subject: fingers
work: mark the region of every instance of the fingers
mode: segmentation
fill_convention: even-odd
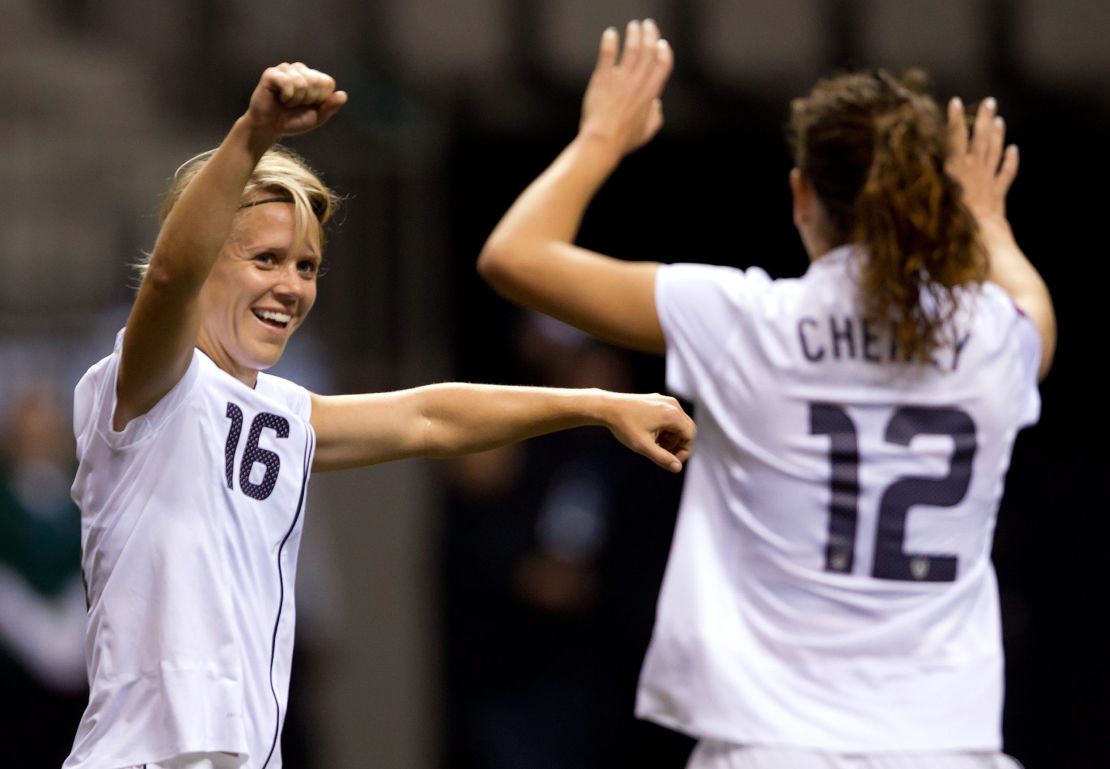
[[[617,395],[616,419],[609,425],[615,436],[627,447],[648,458],[660,467],[676,473],[682,470],[683,464],[690,454],[696,430],[693,420],[683,411],[680,404],[672,397],[653,394],[649,395]]]
[[[651,19],[647,19],[642,22],[635,20],[629,22],[626,28],[625,43],[619,64],[622,70],[629,71],[646,79],[650,78],[654,87],[661,90],[673,67],[673,54],[668,43],[662,39],[658,25]],[[602,53],[599,57],[599,67],[605,54],[606,36],[610,30],[606,30],[602,40]],[[612,30],[614,46],[617,42],[615,30]]]
[[[335,90],[335,80],[328,75],[310,68],[299,62],[291,64],[286,63],[267,69],[263,76],[263,81],[275,94],[283,106],[288,108],[320,106],[330,98]]]
[[[1006,123],[997,113],[998,105],[994,98],[988,97],[982,101],[976,112],[969,143],[963,107],[958,99],[950,100],[948,110],[948,130],[950,142],[950,155],[946,163],[946,171],[960,183],[964,202],[977,218],[1005,216],[1005,198],[1017,174],[1019,159],[1016,147],[1005,145]]]
[[[962,158],[968,152],[968,132],[963,103],[958,97],[953,97],[948,104],[948,130],[951,155],[957,158]]]
[[[997,170],[1001,161],[1004,146],[1005,124],[1003,117],[995,115],[988,128],[988,144],[984,159],[987,169],[993,172]]]
[[[1005,142],[1006,126],[1004,119],[997,114],[997,101],[992,97],[987,97],[980,105],[977,111],[969,144],[963,105],[957,97],[950,100],[948,107],[948,128],[952,159],[960,161],[969,158],[986,169],[991,175],[997,174],[997,180],[1007,188],[1016,175],[1018,158],[1015,147],[1006,148]]]
[[[642,28],[640,22],[636,20],[628,21],[626,28],[624,49],[619,64],[622,69],[635,69],[640,60],[642,51]]]
[[[597,66],[598,70],[608,69],[613,67],[616,63],[619,47],[619,34],[615,28],[610,27],[603,31],[601,38]]]
[[[650,64],[656,51],[658,43],[660,39],[660,31],[653,19],[646,19],[641,23],[642,37],[641,44],[642,58],[646,63]]]
[[[658,463],[662,466],[674,472],[679,472],[683,464],[690,455],[696,431],[695,423],[682,409],[678,402],[672,398],[664,398],[667,405],[667,424],[658,432],[654,444],[661,451],[660,456],[666,455],[668,464]]]
[[[657,444],[670,453],[681,462],[685,462],[691,453],[692,447],[692,434],[686,435],[674,432],[667,431],[660,434],[656,441]]]
[[[673,433],[664,432],[653,442],[646,443],[635,449],[640,453],[647,457],[660,467],[674,473],[681,472],[683,464],[690,454],[690,443]]]
[[[650,459],[658,466],[673,473],[679,473],[682,469],[682,463],[677,457],[654,444],[650,444],[645,451],[641,452]]]
[[[648,85],[650,92],[658,96],[662,91],[673,70],[674,62],[673,51],[666,40],[660,38],[655,45],[656,53],[654,65],[649,72]]]
[[[1016,145],[1011,145],[1005,149],[1002,161],[1002,164],[997,177],[997,182],[1000,186],[1003,193],[1007,192],[1012,184],[1017,174],[1019,165],[1019,152]]]
[[[331,118],[348,100],[348,94],[344,91],[335,91],[328,96],[320,106],[317,112],[318,116],[318,125],[321,125]]]
[[[641,138],[641,143],[645,143],[653,138],[659,131],[662,127],[664,121],[662,104],[662,100],[657,97],[651,103],[647,120],[644,126],[644,132]]]
[[[996,114],[997,104],[992,96],[982,101],[977,112],[972,132],[971,146],[970,151],[972,156],[981,161],[986,161],[991,141],[991,134],[994,127],[994,118]]]
[[[601,36],[597,64],[584,95],[580,125],[581,132],[610,141],[619,149],[622,157],[649,141],[661,127],[663,122],[662,107],[658,99],[673,69],[673,53],[669,45],[661,38],[658,26],[650,19],[642,21],[631,20],[626,27],[623,48],[616,28],[606,29]]]

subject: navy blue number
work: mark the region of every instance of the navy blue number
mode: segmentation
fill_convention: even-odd
[[[970,416],[955,408],[903,407],[896,410],[886,428],[885,441],[907,447],[917,435],[946,435],[953,439],[954,449],[947,475],[943,478],[907,477],[895,480],[884,491],[880,499],[872,577],[893,580],[946,582],[956,580],[957,559],[956,555],[905,553],[904,548],[906,516],[913,505],[951,507],[962,501],[970,485],[972,463],[977,446],[975,426]],[[830,435],[830,472],[829,537],[825,555],[825,571],[849,574],[852,570],[859,496],[859,459],[857,432],[851,418],[842,407],[826,403],[810,404],[810,434]]]
[[[264,500],[270,496],[275,488],[281,464],[279,454],[260,447],[259,442],[263,428],[272,429],[277,438],[283,439],[289,437],[289,421],[283,417],[265,412],[256,415],[252,421],[242,459],[238,479],[240,488],[245,495],[257,500]],[[225,448],[225,472],[228,488],[233,488],[234,464],[235,454],[243,424],[243,412],[237,405],[229,402],[226,415],[232,422]],[[254,483],[249,479],[255,463],[262,464],[265,469],[263,477],[259,483]]]
[[[825,570],[838,573],[851,573],[854,561],[854,547],[858,514],[859,482],[859,456],[857,434],[852,420],[842,408],[829,404],[810,404],[810,434],[830,435],[830,455],[831,465],[828,540],[825,550]]]
[[[957,559],[954,555],[905,553],[903,549],[907,512],[912,505],[951,507],[961,502],[970,487],[972,463],[977,446],[975,426],[969,415],[956,409],[946,408],[904,407],[897,410],[887,425],[885,441],[907,447],[916,435],[944,435],[953,438],[954,448],[948,473],[944,478],[906,477],[895,481],[883,492],[879,508],[879,528],[872,574],[879,578],[898,580],[948,582],[956,580]]]
[[[235,455],[243,424],[243,413],[240,407],[234,403],[228,402],[225,416],[231,420],[231,426],[225,446],[225,476],[228,489],[233,489],[233,475]]]

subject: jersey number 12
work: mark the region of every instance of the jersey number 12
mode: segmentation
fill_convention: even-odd
[[[886,427],[884,439],[887,443],[908,446],[917,435],[946,435],[952,438],[954,446],[948,473],[943,478],[921,477],[903,477],[895,480],[884,489],[880,498],[877,529],[871,576],[882,579],[916,581],[949,582],[956,580],[957,559],[956,555],[907,553],[903,549],[908,510],[915,505],[951,507],[963,500],[970,485],[972,462],[977,447],[975,425],[968,414],[953,407],[897,407]],[[831,459],[829,537],[825,555],[825,571],[850,574],[853,568],[859,496],[859,452],[856,426],[844,407],[827,403],[810,404],[810,434],[829,435]]]

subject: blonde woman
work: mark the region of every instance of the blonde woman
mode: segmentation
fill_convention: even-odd
[[[330,77],[300,64],[283,64],[264,71],[247,108],[217,150],[194,159],[180,171],[165,204],[163,224],[128,321],[113,353],[89,369],[74,394],[79,467],[73,491],[82,512],[82,561],[89,605],[86,651],[91,693],[66,769],[117,769],[135,767],[278,769],[281,765],[280,739],[289,681],[294,618],[293,587],[309,474],[411,457],[444,457],[482,450],[559,429],[604,424],[623,443],[676,473],[689,453],[694,427],[673,399],[655,395],[445,384],[392,393],[324,397],[267,373],[314,304],[325,226],[335,201],[331,192],[298,158],[273,146],[278,138],[319,128],[348,100]]]

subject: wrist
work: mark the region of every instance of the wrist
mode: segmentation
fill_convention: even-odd
[[[1008,220],[1004,214],[1000,213],[992,213],[976,217],[976,223],[984,240],[990,240],[1000,237],[1013,239],[1012,229]]]
[[[615,411],[613,394],[597,388],[590,388],[582,392],[583,415],[587,425],[600,426],[611,428],[614,423],[614,415]]]
[[[623,158],[623,153],[621,145],[613,136],[588,125],[583,125],[571,145],[572,151],[579,160],[588,164],[608,175],[617,167]]]
[[[280,135],[255,124],[247,113],[237,119],[232,129],[232,135],[239,137],[256,161],[262,157],[279,139]]]

